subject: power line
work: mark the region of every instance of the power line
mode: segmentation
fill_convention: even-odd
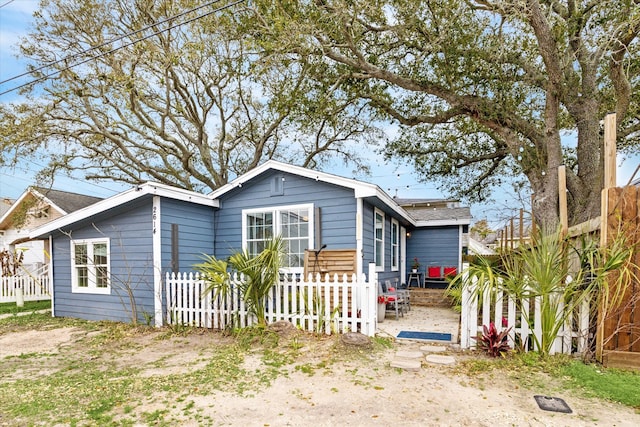
[[[155,32],[141,38],[125,44],[111,50],[89,58],[77,63],[51,73],[44,76],[0,93],[0,96],[48,79],[70,69],[115,52],[124,48],[135,44],[162,33],[178,27],[195,21],[218,12],[228,9],[239,4],[248,1],[246,0],[237,0],[237,1],[213,10],[204,14],[196,16],[196,17]],[[218,1],[215,1],[210,4],[216,3]]]
[[[71,175],[67,175],[58,178],[64,178],[98,188],[104,190],[108,191],[114,194],[119,192],[112,188],[95,183],[81,178],[75,177]],[[29,178],[13,175],[7,173],[0,170],[0,175],[2,175],[27,182],[33,182],[33,177]],[[45,166],[26,158],[21,160],[30,163],[37,167],[41,168],[45,168]],[[23,165],[22,168],[15,166],[14,169],[22,169],[26,172],[32,173],[34,172]]]
[[[0,4],[0,8],[2,8],[8,5],[14,1],[16,0],[8,0],[8,1],[1,5]]]
[[[68,61],[85,54],[111,44],[149,29],[153,27],[178,18],[202,8],[210,6],[221,1],[222,0],[216,0],[211,2],[191,9],[160,21],[154,23],[132,32],[120,36],[93,47],[84,50],[78,53],[66,56],[56,61],[51,62],[29,71],[20,74],[4,80],[0,81],[0,85],[16,79],[58,64],[62,62]]]

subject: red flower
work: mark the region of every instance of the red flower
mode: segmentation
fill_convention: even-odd
[[[378,298],[378,304],[386,304],[388,302],[386,296],[382,295],[379,295]]]

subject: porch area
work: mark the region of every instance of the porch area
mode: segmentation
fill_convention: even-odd
[[[410,332],[417,332],[443,334],[451,334],[451,341],[431,340],[445,345],[459,343],[460,318],[460,314],[450,307],[412,305],[410,310],[404,313],[404,316],[396,320],[393,314],[387,313],[384,321],[377,324],[377,334],[383,336],[398,338],[398,334],[403,331]],[[431,341],[428,338],[420,341]],[[414,341],[410,337],[406,341]]]
[[[414,332],[426,333],[426,338],[419,341],[427,341],[431,333],[438,334],[451,334],[451,341],[432,340],[446,345],[459,343],[460,314],[452,308],[450,299],[445,294],[445,289],[433,289],[418,287],[409,287],[411,305],[409,310],[404,310],[404,316],[399,316],[397,320],[393,311],[387,311],[384,321],[377,324],[377,334],[390,337],[397,338],[399,333],[403,331],[408,332],[410,336]],[[411,337],[405,340],[412,341]]]

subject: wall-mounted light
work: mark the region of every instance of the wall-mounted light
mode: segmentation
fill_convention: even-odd
[[[407,232],[406,235],[407,238],[411,238],[411,232]]]

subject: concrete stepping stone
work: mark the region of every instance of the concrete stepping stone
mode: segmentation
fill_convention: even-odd
[[[417,359],[421,359],[424,355],[422,351],[416,351],[400,350],[395,353],[396,358]]]
[[[451,356],[440,355],[436,354],[430,354],[426,356],[426,360],[427,362],[432,364],[447,365],[451,365],[455,364],[455,358]]]
[[[421,371],[421,361],[416,359],[410,359],[396,358],[389,364],[393,368],[397,368],[402,369],[408,371]]]
[[[445,346],[431,345],[420,346],[420,351],[424,353],[439,353],[447,351],[447,349]]]

